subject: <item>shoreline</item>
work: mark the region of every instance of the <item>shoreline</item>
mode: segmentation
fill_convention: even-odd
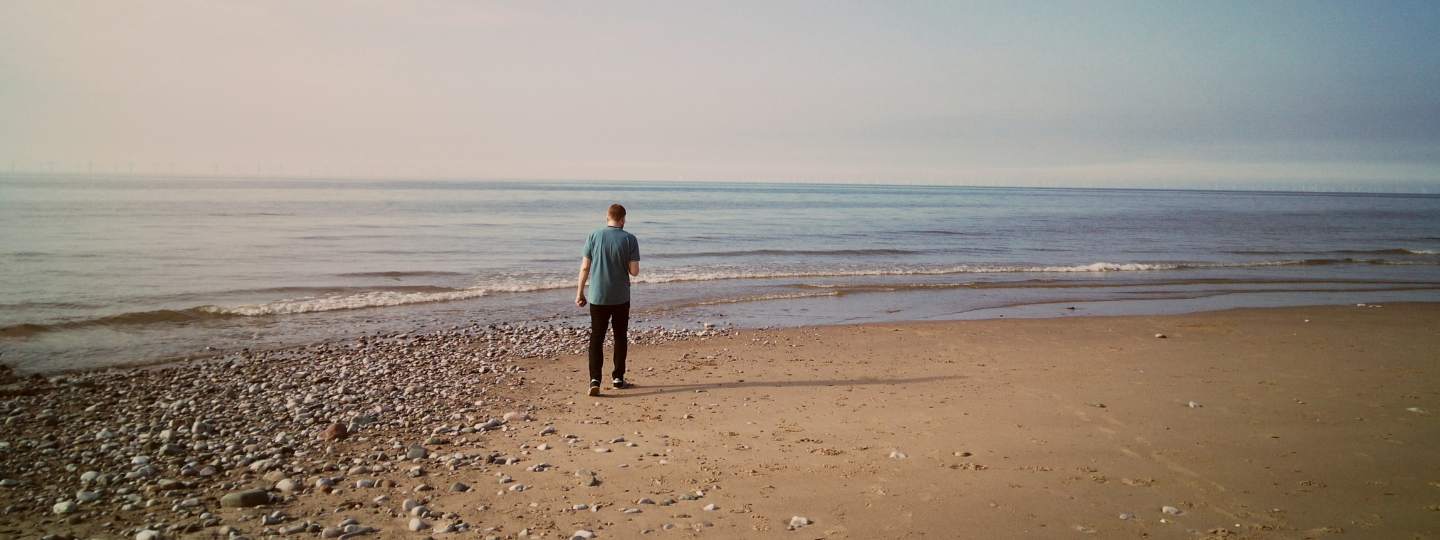
[[[347,518],[361,537],[404,538],[453,530],[497,538],[564,538],[582,527],[606,538],[677,534],[725,537],[1051,536],[1265,538],[1324,537],[1346,531],[1372,537],[1437,536],[1440,462],[1427,449],[1439,444],[1440,303],[1403,303],[1381,307],[1323,306],[1228,310],[1178,315],[936,321],[739,330],[631,345],[633,389],[582,397],[583,355],[555,344],[556,357],[521,357],[528,334],[445,332],[313,345],[242,361],[198,362],[145,370],[111,370],[24,381],[37,389],[5,396],[0,407],[8,435],[0,444],[0,532],[28,537],[47,533],[133,537],[145,529],[169,535],[239,533],[324,537]],[[252,490],[257,506],[228,507],[222,495]],[[792,516],[812,523],[788,531]]]
[[[908,295],[933,293],[935,286],[912,286],[860,285],[838,288],[835,293],[712,301],[696,301],[686,304],[657,306],[632,318],[632,331],[661,334],[669,332],[687,333],[714,326],[737,330],[941,320],[970,320],[1019,316],[1027,318],[1195,313],[1249,307],[1289,307],[1353,304],[1361,301],[1402,302],[1440,302],[1440,284],[1426,281],[1322,280],[1244,280],[1215,278],[1182,282],[1186,284],[1315,284],[1373,285],[1366,288],[1330,289],[1226,289],[1222,290],[1153,292],[1148,296],[1132,298],[1060,298],[1018,299],[1008,303],[974,306],[955,311],[936,311],[913,304],[907,311],[884,305]],[[207,345],[203,340],[188,351],[106,364],[74,366],[73,359],[53,368],[36,369],[29,363],[15,364],[0,355],[0,366],[22,376],[53,376],[109,370],[144,369],[193,362],[216,361],[248,352],[275,353],[346,341],[357,337],[442,332],[462,325],[417,320],[411,325],[384,322],[383,327],[318,334],[304,340],[282,340],[253,347]],[[568,331],[588,329],[581,314],[553,313],[528,319],[495,321],[462,314],[466,327],[513,327]],[[810,301],[859,301],[862,317],[844,318],[818,313],[819,322],[790,323],[778,314],[793,310],[812,311]],[[1022,287],[1039,290],[1076,290],[1115,289],[1174,284],[1162,281],[1158,284],[1136,283],[1045,286],[1041,284]],[[946,284],[938,290],[953,292],[989,288],[992,284]],[[1040,313],[1051,306],[1081,306],[1075,310],[1057,310],[1052,314]],[[29,337],[12,342],[11,348],[21,350],[21,363],[30,353],[17,346]],[[1103,307],[1097,314],[1081,313],[1085,307]],[[1276,300],[1252,302],[1253,298],[1276,298]],[[384,320],[388,317],[378,315],[366,321]],[[750,310],[759,308],[761,315],[756,316]],[[1109,306],[1132,306],[1117,309]]]

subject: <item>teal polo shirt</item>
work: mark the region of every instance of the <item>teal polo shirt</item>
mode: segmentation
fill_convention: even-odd
[[[588,302],[597,305],[616,305],[628,303],[630,299],[630,276],[628,272],[628,262],[640,260],[638,241],[635,236],[618,227],[606,226],[591,233],[586,242],[582,255],[591,259],[591,271],[586,296]]]

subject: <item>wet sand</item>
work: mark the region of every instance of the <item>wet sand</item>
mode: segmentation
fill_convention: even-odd
[[[140,528],[186,523],[190,535],[210,536],[229,526],[250,537],[297,527],[296,537],[320,537],[349,517],[366,537],[568,537],[582,529],[602,538],[663,537],[772,538],[1434,538],[1440,532],[1440,303],[1239,310],[1174,316],[965,321],[755,330],[631,348],[631,389],[584,397],[584,357],[515,359],[506,382],[465,396],[467,385],[448,385],[417,419],[362,426],[341,441],[318,441],[328,420],[311,416],[289,431],[299,441],[272,467],[237,466],[173,492],[153,487],[186,459],[155,455],[160,474],[135,480],[135,489],[160,503],[124,511],[110,509],[111,496],[57,516],[35,486],[50,473],[65,492],[83,489],[78,476],[90,466],[127,470],[135,465],[80,464],[77,470],[30,474],[28,484],[0,489],[0,532],[34,537],[49,531],[132,538]],[[0,477],[12,478],[42,454],[21,454],[14,441],[44,435],[8,428]],[[271,489],[273,503],[253,508],[222,508],[219,496],[248,488]],[[301,486],[284,494],[272,486],[284,478]],[[279,523],[263,526],[261,515],[283,513]],[[176,510],[182,498],[196,498],[198,507]],[[407,459],[413,445],[424,447],[425,458]],[[298,379],[290,394],[304,396],[307,382]],[[397,386],[398,398],[424,377]],[[427,510],[406,512],[406,498]],[[796,516],[812,522],[791,530]]]

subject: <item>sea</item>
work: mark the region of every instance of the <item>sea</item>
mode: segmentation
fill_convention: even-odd
[[[1151,314],[1247,307],[1440,301],[1440,195],[748,183],[575,181],[402,181],[240,178],[59,177],[18,175],[0,178],[0,361],[25,374],[130,366],[351,338],[379,332],[419,332],[470,326],[587,324],[586,312],[572,304],[583,242],[603,222],[607,205],[620,202],[630,211],[626,229],[640,238],[642,272],[633,285],[632,326],[674,328],[746,328],[953,319]]]

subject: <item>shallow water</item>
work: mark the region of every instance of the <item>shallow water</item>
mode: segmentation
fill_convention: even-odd
[[[436,327],[475,322],[571,322],[581,314],[570,303],[580,247],[611,201],[630,209],[628,229],[641,239],[643,273],[634,291],[640,324],[691,324],[701,320],[750,326],[959,317],[989,309],[1062,302],[1197,298],[1284,298],[1276,302],[1348,301],[1383,292],[1388,301],[1431,298],[1440,284],[1440,196],[770,184],[457,182],[222,179],[0,178],[0,360],[30,372],[110,365],[199,353],[205,348],[269,347],[374,331]]]

